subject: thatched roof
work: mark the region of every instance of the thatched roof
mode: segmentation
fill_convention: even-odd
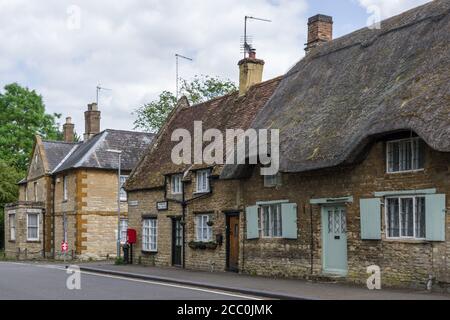
[[[384,133],[406,130],[415,131],[432,149],[450,153],[450,0],[436,0],[430,3],[389,19],[382,22],[380,30],[363,29],[325,44],[313,50],[288,72],[272,97],[256,117],[252,127],[280,129],[280,171],[285,172],[297,172],[330,167],[353,162],[358,152],[376,136]],[[230,178],[238,176],[240,168],[236,166],[227,166],[221,177]]]
[[[171,134],[177,129],[187,129],[193,135],[194,121],[203,121],[203,131],[213,128],[225,133],[226,129],[245,129],[249,128],[256,115],[273,93],[281,80],[280,77],[252,86],[244,96],[239,97],[239,93],[235,92],[191,107],[186,101],[181,101],[155,139],[153,143],[132,173],[127,181],[126,187],[127,191],[158,188],[164,186],[165,175],[176,173],[184,173],[189,170],[194,170],[207,167],[211,167],[206,164],[190,165],[177,165],[172,162],[171,156],[172,148],[179,143],[171,141]],[[223,166],[219,165],[212,167],[214,175],[219,175]]]

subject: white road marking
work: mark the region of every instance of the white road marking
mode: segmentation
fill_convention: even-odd
[[[108,278],[123,280],[127,281],[143,283],[156,285],[176,288],[215,294],[220,295],[233,297],[242,299],[257,300],[264,300],[261,298],[237,294],[229,293],[208,289],[198,288],[184,285],[180,285],[167,283],[148,280],[136,279],[112,275],[101,274],[97,273],[84,271],[80,271],[80,273],[90,275],[101,277]],[[67,269],[63,267],[55,265],[42,265],[25,263],[15,262],[0,262],[0,264],[14,264],[26,266],[30,266],[42,268],[52,269],[66,271]]]

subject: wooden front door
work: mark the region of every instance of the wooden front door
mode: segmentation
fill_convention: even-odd
[[[239,251],[239,215],[231,215],[227,217],[227,262],[228,270],[233,271],[238,271]]]
[[[343,206],[325,206],[322,208],[323,244],[323,270],[325,274],[334,274],[344,276],[347,274],[347,244],[346,221],[346,208]]]
[[[173,219],[172,222],[172,264],[175,266],[181,266],[182,264],[182,257],[183,235],[183,227],[180,221],[180,219]]]

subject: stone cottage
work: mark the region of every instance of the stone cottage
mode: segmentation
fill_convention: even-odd
[[[380,267],[383,286],[422,287],[429,283],[446,286],[450,280],[448,257],[450,252],[449,212],[450,204],[450,69],[450,5],[448,1],[437,0],[384,21],[379,29],[366,28],[332,41],[332,18],[321,15],[310,18],[306,58],[301,59],[284,77],[263,83],[245,86],[245,72],[257,70],[248,60],[241,63],[240,92],[191,107],[183,99],[131,176],[126,187],[134,206],[129,208],[130,226],[139,232],[135,261],[160,265],[177,265],[195,269],[230,270],[254,274],[309,278],[335,278],[362,283],[368,278],[367,267],[374,265]],[[193,165],[173,165],[170,152],[176,143],[170,140],[175,129],[185,128],[192,133],[195,120],[203,120],[203,130],[217,128],[221,131],[235,128],[278,129],[280,134],[280,171],[274,176],[261,176],[259,164],[215,166]]]
[[[207,270],[238,270],[238,229],[232,244],[236,251],[227,251],[227,238],[225,230],[229,225],[238,226],[239,217],[237,213],[243,206],[239,193],[239,181],[223,181],[218,179],[224,165],[210,165],[201,162],[193,165],[173,163],[171,156],[173,147],[177,144],[171,135],[178,129],[184,129],[193,135],[197,128],[194,122],[200,123],[204,130],[214,129],[223,134],[229,128],[246,130],[258,112],[268,100],[281,80],[277,78],[262,83],[264,61],[256,58],[254,51],[251,56],[239,62],[240,76],[240,91],[201,104],[190,106],[185,98],[180,99],[179,103],[157,136],[154,144],[144,156],[131,175],[126,186],[129,198],[129,227],[138,231],[138,242],[134,251],[134,261],[166,266],[172,265]]]
[[[308,49],[308,55],[289,71],[269,101],[259,113],[252,124],[252,128],[276,128],[280,130],[280,172],[276,177],[260,176],[258,166],[227,166],[222,173],[221,179],[241,179],[245,207],[245,239],[242,244],[243,255],[240,266],[243,272],[278,276],[330,277],[365,283],[368,277],[367,267],[374,265],[380,267],[383,286],[424,287],[429,283],[446,287],[450,280],[450,264],[448,260],[450,245],[450,81],[450,1],[434,1],[428,4],[381,22],[381,29],[363,29],[333,41],[324,40],[317,46]],[[331,26],[331,18],[320,16],[310,21],[318,21]]]
[[[68,117],[63,127],[65,141],[44,141],[37,135],[27,175],[19,184],[19,199],[17,203],[7,205],[5,209],[5,251],[8,256],[20,258],[36,258],[45,257],[62,258],[61,243],[67,242],[69,249],[66,258],[80,257],[97,259],[116,255],[118,227],[118,164],[119,156],[117,151],[121,151],[121,169],[120,184],[124,182],[144,151],[152,141],[153,134],[107,129],[100,132],[100,120],[101,114],[95,103],[89,105],[85,115],[85,127],[84,142],[74,142],[74,125]],[[127,226],[127,195],[123,187],[120,192],[121,226],[119,233],[121,238],[125,239]]]

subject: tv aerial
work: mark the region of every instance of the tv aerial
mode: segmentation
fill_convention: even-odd
[[[99,105],[99,95],[100,91],[112,91],[112,89],[110,89],[102,87],[101,86],[99,83],[96,88],[96,103],[98,107]]]
[[[255,51],[251,44],[252,40],[253,40],[252,37],[247,35],[247,24],[248,20],[255,20],[265,22],[272,22],[271,20],[267,19],[250,16],[245,16],[244,27],[243,49],[244,53],[244,58],[246,58],[250,53]]]
[[[175,54],[176,62],[176,98],[178,102],[179,90],[179,60],[180,58],[186,60],[191,61],[192,63],[193,59],[179,54]]]

